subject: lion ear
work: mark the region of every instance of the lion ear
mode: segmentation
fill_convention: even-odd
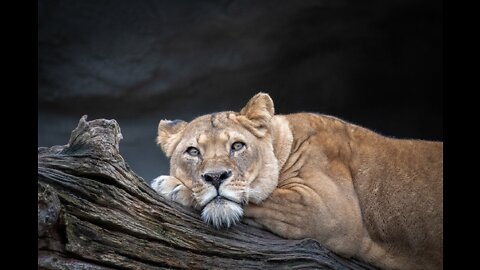
[[[156,140],[157,144],[159,145],[168,158],[172,155],[175,148],[179,142],[182,136],[182,134],[187,124],[187,122],[180,120],[172,120],[174,121],[166,120],[161,120],[158,126],[158,134]]]
[[[240,111],[240,115],[246,118],[241,118],[244,125],[255,135],[262,138],[269,129],[270,121],[274,114],[274,106],[273,101],[269,95],[265,93],[260,92],[250,99],[246,106]]]

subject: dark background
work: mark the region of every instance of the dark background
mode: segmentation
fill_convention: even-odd
[[[251,96],[260,91],[268,92],[274,100],[277,113],[307,111],[333,115],[389,136],[443,141],[443,1],[339,1],[102,1],[38,0],[38,146],[64,145],[83,114],[88,114],[90,120],[97,118],[116,119],[120,124],[124,138],[120,145],[122,154],[131,167],[147,181],[161,174],[168,174],[168,161],[154,142],[159,120],[164,118],[190,120],[196,116],[216,111],[241,109]]]

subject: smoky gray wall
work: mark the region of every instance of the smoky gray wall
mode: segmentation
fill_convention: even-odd
[[[306,111],[333,115],[388,136],[434,140],[443,140],[442,39],[442,1],[281,1],[69,1],[38,0],[38,146],[65,144],[82,115],[87,114],[90,118],[116,118],[120,124],[124,138],[120,145],[123,156],[132,168],[148,181],[158,175],[168,173],[168,161],[154,142],[159,119],[179,119],[190,120],[196,116],[214,111],[238,110],[258,91],[270,92],[278,113]]]

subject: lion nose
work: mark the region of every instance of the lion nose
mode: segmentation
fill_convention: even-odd
[[[232,175],[231,171],[222,171],[220,172],[210,172],[203,174],[202,175],[202,179],[203,177],[204,181],[211,184],[218,190],[223,181],[227,179]]]

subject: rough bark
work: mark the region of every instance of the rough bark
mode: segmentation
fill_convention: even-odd
[[[217,230],[203,223],[196,212],[165,200],[151,189],[145,181],[131,170],[119,153],[119,142],[122,138],[120,128],[115,120],[99,119],[87,122],[85,116],[80,119],[77,129],[73,130],[68,144],[63,146],[43,147],[38,148],[38,269],[161,269],[165,268],[182,269],[297,269],[301,268],[332,269],[375,269],[356,260],[342,258],[327,250],[312,239],[298,240],[286,240],[270,233],[242,224],[229,229]]]

